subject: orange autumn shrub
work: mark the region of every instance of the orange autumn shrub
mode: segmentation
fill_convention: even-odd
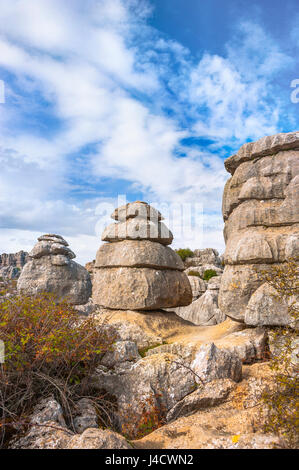
[[[64,302],[57,303],[52,295],[48,294],[29,296],[21,294],[0,303],[0,339],[4,342],[5,352],[4,364],[0,364],[0,443],[2,431],[2,442],[8,425],[26,418],[40,398],[54,395],[62,405],[67,417],[71,412],[72,404],[74,400],[88,395],[90,386],[88,379],[98,364],[103,354],[110,349],[113,339],[108,337],[106,333],[98,329],[92,317],[79,317],[74,307]]]

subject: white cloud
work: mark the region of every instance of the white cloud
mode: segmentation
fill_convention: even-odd
[[[227,46],[227,54],[223,57],[206,52],[197,63],[185,47],[148,26],[146,20],[152,9],[150,2],[134,0],[64,0],[0,0],[0,67],[14,76],[16,80],[8,83],[8,101],[0,109],[1,160],[4,165],[0,180],[0,205],[2,226],[7,230],[26,230],[30,233],[50,230],[72,237],[82,259],[86,256],[93,258],[90,248],[85,251],[85,242],[95,248],[94,227],[97,221],[94,210],[100,198],[73,201],[69,193],[70,177],[82,171],[73,154],[80,155],[84,147],[93,145],[95,150],[82,156],[86,180],[100,181],[103,177],[126,180],[147,199],[162,202],[201,202],[207,215],[204,245],[223,246],[221,211],[222,191],[227,175],[224,169],[221,151],[223,145],[237,146],[247,140],[277,132],[280,104],[269,100],[272,74],[289,65],[291,60],[258,25],[243,22],[241,29]],[[190,137],[201,137],[213,140],[215,144],[207,151],[181,144],[181,139]],[[39,118],[32,122],[32,116],[46,110],[55,123],[53,129],[39,127]],[[185,243],[178,235],[175,243]],[[219,150],[219,156],[210,151]]]

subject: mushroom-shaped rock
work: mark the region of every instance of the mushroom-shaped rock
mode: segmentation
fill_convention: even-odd
[[[91,295],[91,282],[89,273],[84,267],[73,261],[75,254],[68,248],[68,244],[60,235],[48,234],[38,238],[38,242],[31,251],[29,260],[22,271],[17,285],[18,291],[32,295],[44,292],[54,293],[58,300],[66,300],[70,303],[76,305],[85,304]]]
[[[116,309],[147,310],[188,305],[192,300],[192,291],[187,275],[183,272],[184,266],[180,257],[167,245],[171,243],[173,236],[166,226],[161,222],[162,216],[158,211],[145,203],[137,201],[115,210],[111,217],[121,221],[108,226],[103,233],[102,240],[110,242],[103,245],[98,250],[94,269],[93,286],[93,301],[103,307]],[[154,213],[154,221],[149,217]]]

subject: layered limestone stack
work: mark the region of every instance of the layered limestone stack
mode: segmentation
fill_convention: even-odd
[[[73,261],[75,255],[70,249],[67,242],[59,235],[51,234],[47,234],[38,238],[38,242],[29,254],[29,260],[23,269],[17,284],[18,291],[32,295],[45,292],[53,293],[60,300],[65,300],[74,305],[78,305],[85,304],[91,295],[91,282],[89,274],[85,268]]]
[[[223,198],[223,215],[225,223],[224,233],[226,244],[224,259],[225,265],[219,296],[219,305],[222,311],[231,318],[249,325],[283,325],[289,322],[287,307],[276,299],[270,286],[263,281],[258,273],[269,272],[273,266],[284,262],[291,258],[299,260],[299,132],[294,132],[266,137],[254,142],[243,145],[237,153],[225,161],[225,166],[232,176],[226,183]]]
[[[162,221],[162,215],[155,209],[142,201],[137,201],[116,209],[111,216],[117,222],[110,225],[103,231],[102,240],[108,242],[101,246],[97,253],[93,276],[93,302],[105,308],[127,310],[152,310],[191,304],[192,294],[190,284],[187,276],[184,272],[184,266],[179,256],[168,246],[174,237]]]

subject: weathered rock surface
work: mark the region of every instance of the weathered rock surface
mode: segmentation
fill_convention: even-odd
[[[244,320],[247,325],[255,326],[262,325],[269,325],[276,326],[287,325],[292,321],[288,312],[288,305],[284,300],[280,298],[278,292],[267,283],[263,283],[252,295],[246,307]]]
[[[179,307],[174,310],[176,314],[185,319],[195,324],[204,326],[213,325],[220,323],[224,321],[226,317],[221,311],[218,307],[217,301],[218,299],[218,293],[217,289],[212,289],[208,288],[198,299],[194,301],[189,305],[185,307]]]
[[[201,386],[195,391],[188,395],[175,405],[168,413],[166,418],[169,422],[183,416],[187,416],[201,409],[212,407],[221,404],[228,396],[235,386],[235,382],[229,379],[218,379]]]
[[[82,398],[76,403],[77,413],[73,421],[76,432],[80,434],[89,428],[98,428],[99,426],[97,414],[97,411],[93,403],[90,399],[86,398]]]
[[[205,382],[204,383],[217,379],[229,378],[237,382],[237,381],[241,380],[242,374],[242,364],[237,354],[231,352],[225,349],[218,349],[213,342],[208,344],[201,346],[195,355],[195,357],[191,364],[191,368],[196,374],[195,379],[197,383]]]
[[[207,287],[205,281],[204,281],[198,276],[188,276],[189,282],[191,286],[192,292],[192,302],[194,302],[196,300],[206,291]]]
[[[69,449],[132,449],[132,447],[127,441],[124,437],[110,430],[106,429],[98,429],[90,428],[85,430],[82,434],[76,435],[71,438],[67,444],[66,448]]]
[[[30,253],[30,259],[26,264],[23,269],[17,285],[18,291],[33,295],[38,293],[47,292],[53,293],[60,300],[64,299],[75,305],[80,304],[85,304],[91,295],[91,282],[89,274],[86,269],[72,260],[75,256],[73,252],[67,247],[67,242],[61,237],[57,235],[45,235],[40,237],[38,242]]]
[[[111,225],[104,230],[102,239],[110,242],[101,246],[97,253],[93,274],[93,302],[103,307],[113,309],[149,310],[186,305],[192,302],[192,293],[190,284],[184,271],[184,266],[179,256],[167,246],[172,240],[172,235],[160,220],[162,216],[153,208],[156,220],[148,220],[153,209],[147,204],[137,201],[115,211],[112,216],[121,222]]]
[[[31,424],[28,432],[23,436],[14,438],[10,443],[10,448],[17,449],[60,449],[65,447],[73,433],[67,429],[63,415],[62,408],[58,402],[52,398],[47,398],[42,400],[35,408],[30,418]]]
[[[269,434],[263,434],[259,406],[262,393],[271,385],[271,371],[266,363],[261,363],[248,366],[244,366],[243,380],[234,385],[227,398],[223,399],[223,403],[203,409],[199,406],[197,410],[191,405],[191,415],[187,405],[190,399],[192,403],[192,396],[197,397],[200,404],[200,390],[193,392],[175,406],[178,411],[181,404],[186,403],[186,415],[172,421],[141,439],[132,441],[133,446],[138,449],[202,449],[206,448],[217,449],[221,448],[238,449],[265,449],[281,446],[281,440],[276,436]],[[221,388],[226,381],[219,380],[206,385],[212,393],[221,397]],[[214,384],[215,389],[219,387],[219,395],[217,391],[212,389]]]
[[[28,431],[21,437],[15,437],[10,443],[9,447],[12,449],[128,449],[132,448],[124,437],[112,431],[99,429],[96,422],[96,416],[91,404],[90,400],[82,399],[78,404],[80,411],[80,416],[76,417],[74,421],[79,434],[75,434],[67,428],[63,417],[61,405],[52,398],[42,400],[35,409],[31,417],[31,425]]]
[[[0,268],[3,267],[9,267],[11,266],[16,267],[22,269],[28,260],[28,253],[21,250],[20,252],[13,254],[8,254],[4,253],[0,255]]]
[[[221,268],[221,260],[219,256],[219,254],[217,250],[212,248],[208,248],[204,249],[197,249],[193,251],[194,255],[192,257],[188,257],[185,261],[185,267],[196,266],[212,265]]]
[[[172,269],[182,271],[184,270],[184,265],[177,253],[170,248],[159,243],[146,240],[137,241],[133,240],[125,240],[118,243],[107,243],[102,245],[98,250],[94,268],[113,267],[145,267],[157,269]]]
[[[299,259],[299,212],[298,208],[299,192],[299,132],[287,133],[263,138],[256,142],[243,145],[237,154],[226,160],[225,166],[233,175],[226,184],[223,197],[223,215],[225,223],[224,235],[226,242],[226,248],[224,256],[225,266],[219,294],[219,307],[227,315],[236,320],[253,325],[283,325],[288,322],[286,309],[277,307],[275,315],[270,312],[272,303],[271,296],[265,287],[259,288],[265,282],[258,273],[271,271],[273,266],[291,259]]]
[[[2,278],[4,280],[17,280],[20,275],[20,268],[12,266],[6,266],[1,268],[0,269],[0,278]]]
[[[3,253],[0,257],[0,278],[11,280],[14,280],[18,278],[23,267],[26,263],[28,261],[29,257],[28,253],[23,251],[13,254],[9,254]]]
[[[151,206],[145,202],[141,201],[135,201],[135,202],[124,205],[118,208],[111,214],[111,218],[115,220],[122,221],[128,220],[128,219],[137,217],[145,219],[150,220],[156,221],[164,219],[160,212],[156,210],[153,206]]]
[[[182,272],[174,270],[158,270],[147,268],[103,268],[95,270],[94,274],[93,295],[94,302],[106,308],[129,310],[127,309],[146,310],[152,310],[161,308],[172,307],[179,305],[188,305],[192,299],[190,285],[187,276]]]
[[[102,241],[115,242],[123,240],[150,240],[154,242],[158,242],[164,245],[168,245],[172,243],[173,235],[163,222],[155,222],[151,220],[146,220],[139,218],[131,218],[125,221],[117,223],[113,223],[106,227],[102,235]]]

